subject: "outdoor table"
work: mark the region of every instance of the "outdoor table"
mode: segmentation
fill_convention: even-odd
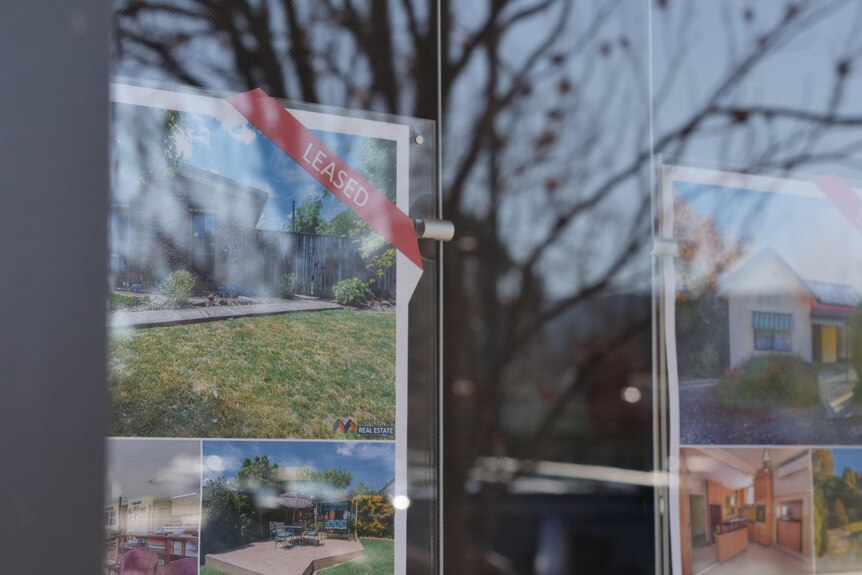
[[[294,538],[299,538],[300,543],[301,545],[302,540],[301,536],[305,529],[305,526],[299,525],[286,525],[285,530],[294,532],[293,533]]]

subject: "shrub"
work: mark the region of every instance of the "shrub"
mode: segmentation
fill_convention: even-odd
[[[697,377],[709,377],[717,374],[719,365],[719,357],[718,352],[715,346],[711,344],[707,344],[701,348],[692,352],[690,358],[690,371],[692,376]]]
[[[737,368],[727,370],[719,381],[717,388],[718,397],[723,405],[730,408],[748,410],[763,410],[785,406],[801,407],[816,404],[819,400],[819,388],[817,375],[813,367],[799,356],[791,355],[770,354],[751,358]]]
[[[822,557],[828,550],[828,525],[827,518],[828,514],[826,497],[824,496],[822,485],[817,484],[815,479],[814,498],[814,522],[815,544],[815,551],[818,557]]]
[[[857,377],[857,382],[862,375],[862,305],[856,308],[851,316],[848,328],[849,336],[849,358]],[[854,392],[853,399],[855,403],[862,403],[862,393],[858,392]]]
[[[295,297],[297,292],[297,277],[295,273],[290,273],[282,276],[279,286],[279,293],[282,298],[291,299]]]
[[[191,296],[195,281],[191,273],[186,270],[176,270],[167,277],[162,284],[161,289],[163,293],[170,302],[177,304],[186,302]]]
[[[235,548],[253,539],[252,532],[253,523],[249,514],[249,505],[244,495],[240,493],[222,477],[212,480],[208,480],[203,486],[203,523],[206,527],[207,538],[202,541],[201,554],[214,553]]]
[[[350,278],[339,282],[334,286],[333,291],[337,302],[342,305],[357,306],[367,302],[371,297],[371,291],[367,284],[358,278]]]
[[[359,536],[382,537],[394,538],[394,508],[385,496],[378,495],[364,495],[353,498],[356,512],[356,528]]]
[[[840,497],[835,500],[832,513],[830,516],[830,522],[833,527],[840,528],[846,527],[849,523],[849,519],[846,512],[845,505]]]
[[[109,307],[111,311],[113,311],[134,308],[147,304],[150,300],[145,296],[133,296],[115,293],[110,293]]]

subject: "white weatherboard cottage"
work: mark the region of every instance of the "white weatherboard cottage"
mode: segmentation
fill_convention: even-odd
[[[721,284],[722,292],[728,301],[730,366],[737,366],[753,355],[776,353],[795,354],[810,362],[834,363],[847,357],[847,335],[850,315],[862,300],[861,296],[853,286],[803,279],[776,252],[767,248],[757,254],[730,274]]]

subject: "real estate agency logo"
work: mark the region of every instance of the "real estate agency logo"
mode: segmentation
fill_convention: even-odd
[[[394,426],[389,422],[378,421],[376,420],[362,423],[354,422],[351,417],[345,420],[339,417],[333,425],[332,432],[351,433],[364,436],[390,436],[394,435]]]
[[[353,419],[347,419],[346,422],[339,417],[334,424],[332,430],[334,432],[339,432],[346,433],[348,432],[357,433],[358,427],[356,423],[351,420]]]

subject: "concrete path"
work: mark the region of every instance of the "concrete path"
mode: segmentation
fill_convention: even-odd
[[[289,545],[285,547],[275,547],[274,543],[269,541],[252,543],[228,552],[206,555],[204,564],[229,575],[309,575],[316,570],[346,562],[358,558],[364,554],[364,548],[359,541],[330,538],[321,540],[319,546],[309,545]]]
[[[818,378],[822,403],[830,418],[840,418],[853,417],[859,415],[858,411],[852,399],[856,382],[854,370],[850,366],[837,365],[833,366],[821,366],[818,370]]]
[[[681,378],[679,381],[679,385],[680,389],[689,389],[715,386],[718,382],[718,378]]]
[[[339,305],[322,300],[298,298],[294,300],[281,300],[277,302],[231,306],[217,306],[170,310],[126,311],[109,312],[108,317],[108,329],[119,329],[142,328],[166,326],[222,320],[233,318],[273,315],[293,312],[341,309]]]

